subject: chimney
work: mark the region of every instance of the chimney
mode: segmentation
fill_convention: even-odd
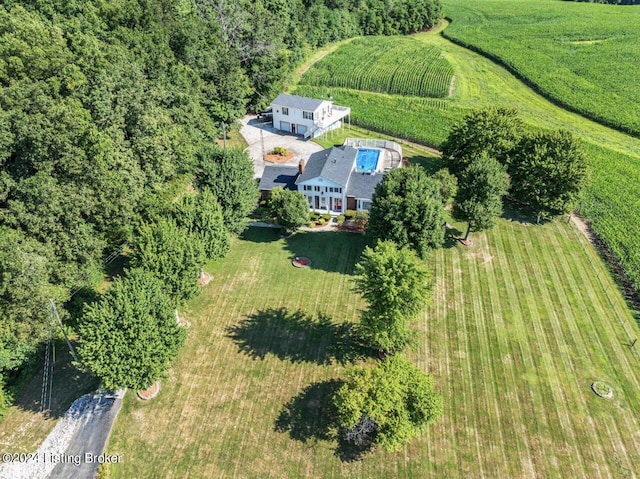
[[[298,166],[299,166],[298,169],[299,175],[302,175],[303,172],[305,167],[305,163],[304,160],[301,159]]]

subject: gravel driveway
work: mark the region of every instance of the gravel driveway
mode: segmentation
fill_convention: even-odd
[[[281,146],[294,153],[293,158],[288,162],[283,164],[297,166],[301,158],[307,160],[312,153],[323,150],[321,146],[309,140],[305,140],[300,136],[292,135],[273,128],[270,123],[264,123],[258,122],[255,116],[247,116],[241,120],[242,125],[240,132],[249,146],[247,150],[254,163],[254,174],[255,178],[260,178],[264,169],[263,152],[263,141],[264,143],[264,154],[272,151],[274,147]]]
[[[5,453],[0,464],[0,479],[93,479],[101,462],[121,462],[121,457],[104,455],[103,451],[116,416],[121,406],[123,391],[115,395],[111,393],[94,393],[83,396],[73,403],[35,453],[14,455]]]

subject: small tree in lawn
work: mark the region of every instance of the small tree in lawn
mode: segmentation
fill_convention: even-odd
[[[285,233],[291,233],[309,222],[309,204],[306,198],[301,192],[284,189],[277,187],[270,192],[269,199],[269,206],[271,214],[277,217],[278,223],[283,229]]]
[[[369,219],[366,232],[374,241],[381,240],[387,240],[394,241],[402,247],[409,246],[423,258],[429,254],[430,250],[441,246],[444,241],[444,222],[442,202],[439,190],[440,186],[437,181],[429,177],[421,167],[397,168],[386,174],[381,182],[376,186],[369,212]]]
[[[196,295],[199,291],[197,279],[206,260],[205,249],[204,245],[200,238],[183,228],[178,227],[173,219],[159,219],[157,223],[143,225],[139,232],[133,245],[132,266],[141,268],[153,273],[163,282],[168,293],[174,302],[179,303]]]
[[[560,130],[553,132],[541,132],[525,135],[521,140],[510,162],[509,171],[511,178],[511,193],[517,200],[530,206],[537,215],[537,222],[541,217],[570,212],[586,183],[587,171],[585,154],[577,139],[569,132]]]
[[[81,362],[102,381],[103,386],[109,389],[129,388],[138,389],[147,389],[164,374],[171,361],[177,354],[185,339],[185,330],[178,326],[174,313],[174,304],[164,290],[163,283],[151,273],[138,269],[127,271],[125,278],[116,278],[107,292],[96,302],[87,307],[86,311],[79,324],[80,345],[79,352]]]
[[[402,248],[390,241],[378,242],[374,249],[366,247],[355,270],[354,289],[363,296],[368,306],[361,314],[360,333],[365,341],[378,350],[390,352],[403,350],[409,343],[411,338],[410,323],[423,308],[428,300],[431,287],[431,276],[429,270],[420,262],[415,253],[407,248]]]
[[[222,209],[217,199],[208,188],[204,188],[198,195],[186,195],[174,208],[174,216],[178,225],[199,238],[203,242],[208,259],[216,259],[225,257],[230,248],[230,236],[224,224]]]
[[[468,226],[464,241],[468,241],[471,230],[481,230],[493,227],[502,213],[502,197],[507,193],[509,186],[509,180],[504,167],[496,160],[483,153],[470,164],[460,175],[459,185],[454,205],[454,215],[468,222]]]
[[[335,393],[333,401],[337,411],[339,425],[345,438],[359,446],[368,445],[381,445],[386,451],[395,451],[407,442],[423,433],[428,425],[441,416],[443,408],[443,397],[435,391],[432,377],[424,373],[399,354],[373,368],[355,367],[347,373],[346,383]]]

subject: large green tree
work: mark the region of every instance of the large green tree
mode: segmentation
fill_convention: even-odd
[[[450,171],[457,176],[468,167],[473,160],[484,153],[496,159],[502,164],[507,164],[509,156],[522,133],[523,127],[516,110],[508,108],[488,108],[472,111],[459,123],[453,127],[442,149],[444,158]]]
[[[285,233],[290,233],[309,222],[309,204],[305,197],[301,192],[284,189],[279,187],[274,189],[270,192],[269,199],[269,207],[271,214],[277,217],[278,223],[283,229]]]
[[[217,199],[209,189],[205,188],[200,192],[194,195],[185,195],[174,209],[174,214],[177,224],[199,238],[204,243],[206,255],[210,259],[217,259],[225,257],[230,248],[230,236],[224,225],[222,209]]]
[[[453,211],[455,216],[468,222],[468,226],[464,240],[467,241],[472,230],[484,230],[494,226],[503,210],[502,198],[508,191],[510,182],[505,167],[496,160],[483,153],[471,162],[461,174]]]
[[[199,188],[208,188],[218,199],[222,207],[225,225],[231,234],[240,234],[246,226],[248,215],[255,209],[259,196],[258,185],[254,178],[253,163],[243,150],[235,148],[223,150],[210,148],[202,156],[196,180]]]
[[[49,300],[54,300],[58,305],[68,299],[68,291],[63,287],[52,284],[53,270],[59,266],[54,258],[53,251],[32,239],[26,238],[21,232],[0,226],[0,375],[19,367],[34,353],[40,342],[49,338],[55,326],[50,315]]]
[[[431,287],[431,273],[410,249],[401,247],[390,241],[381,241],[373,248],[367,247],[355,269],[354,290],[361,294],[367,303],[367,308],[361,312],[360,334],[374,348],[385,351],[400,351],[409,344],[411,337],[410,323],[423,308],[428,300]]]
[[[538,221],[543,217],[569,212],[575,206],[587,180],[587,169],[585,153],[577,139],[569,132],[560,130],[549,132],[537,132],[523,136],[510,162],[509,171],[511,178],[511,193],[514,198],[531,208],[537,216]]]
[[[428,425],[440,417],[443,410],[443,400],[441,395],[435,391],[432,377],[426,374],[409,362],[401,355],[397,355],[371,368],[355,367],[347,373],[346,383],[334,394],[333,401],[338,413],[338,421],[344,436],[358,445],[382,445],[386,451],[396,451],[407,442],[423,433]]]
[[[116,278],[107,292],[96,302],[88,306],[79,326],[80,342],[78,350],[81,362],[96,376],[100,379],[104,387],[110,389],[126,388],[145,389],[163,376],[173,358],[177,355],[186,335],[185,330],[177,324],[172,301],[164,290],[163,282],[151,273],[138,269],[127,271],[125,278]]]
[[[176,304],[195,296],[199,290],[197,283],[197,279],[206,260],[205,245],[199,237],[183,228],[178,227],[173,219],[160,218],[157,222],[143,225],[134,241],[131,262],[133,267],[138,267],[151,272],[163,282],[165,290]]]
[[[372,201],[367,228],[367,234],[374,240],[388,240],[393,241],[402,247],[408,246],[415,250],[421,257],[425,258],[432,249],[440,247],[444,240],[444,222],[442,201],[439,190],[440,186],[438,182],[430,178],[422,168],[414,167],[394,169],[385,175],[383,180],[376,186]]]

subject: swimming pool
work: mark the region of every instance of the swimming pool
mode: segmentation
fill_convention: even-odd
[[[380,149],[363,148],[359,148],[357,153],[356,160],[356,172],[371,172],[376,170],[380,153]]]

